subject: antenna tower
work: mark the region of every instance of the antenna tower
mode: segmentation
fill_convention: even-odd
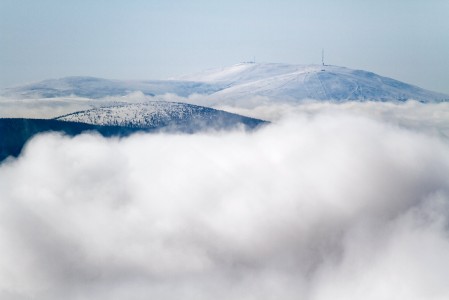
[[[322,66],[325,66],[324,61],[324,49],[322,49]]]

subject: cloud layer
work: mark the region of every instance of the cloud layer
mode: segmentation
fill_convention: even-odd
[[[119,103],[142,103],[150,101],[161,101],[178,102],[210,107],[255,118],[276,122],[286,116],[297,114],[304,114],[312,116],[324,113],[351,113],[413,129],[417,131],[449,137],[449,102],[433,103],[422,103],[412,100],[401,103],[387,102],[374,102],[370,101],[362,102],[357,101],[335,102],[308,100],[296,103],[290,103],[286,102],[278,103],[274,100],[266,97],[258,97],[243,99],[235,106],[220,103],[220,99],[206,95],[193,94],[187,97],[170,94],[155,96],[145,95],[141,92],[135,92],[124,96],[114,96],[97,99],[93,99],[77,97],[30,99],[24,99],[0,98],[0,118],[53,118],[78,111],[91,109],[95,107],[110,106]]]
[[[321,110],[317,113],[297,112],[253,133],[237,132],[191,135],[136,135],[123,139],[107,139],[89,134],[70,138],[54,134],[41,135],[31,141],[19,159],[6,161],[0,167],[0,299],[230,299],[449,299],[449,230],[449,144],[444,137],[414,130],[419,123],[409,127],[355,113],[351,110]],[[382,109],[377,104],[372,114]]]

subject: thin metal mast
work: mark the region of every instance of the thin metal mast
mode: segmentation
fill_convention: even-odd
[[[324,63],[324,49],[322,49],[322,66],[326,65]]]

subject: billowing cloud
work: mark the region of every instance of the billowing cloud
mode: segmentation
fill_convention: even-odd
[[[314,103],[278,118],[276,122],[255,132],[206,133],[193,135],[139,134],[122,139],[106,139],[90,133],[71,138],[55,134],[40,135],[29,143],[21,157],[0,164],[0,299],[242,299],[449,299],[449,201],[449,145],[445,136],[415,129],[425,125],[426,107],[411,103],[416,108],[415,119],[399,124],[396,120],[411,116],[414,109],[392,107],[392,114],[405,113],[400,118],[394,115],[387,116],[386,104],[353,105],[345,109],[323,104],[314,111]],[[429,120],[437,130],[444,128],[446,120],[438,121],[438,109]]]
[[[449,102],[433,103],[422,103],[411,100],[402,103],[398,102],[374,102],[370,101],[362,102],[356,101],[340,102],[342,103],[309,100],[295,104],[288,104],[284,103],[276,104],[261,104],[250,107],[219,105],[215,108],[253,117],[277,122],[276,121],[293,114],[305,114],[309,116],[313,116],[325,113],[340,114],[349,113],[401,126],[407,128],[412,128],[417,131],[446,136],[449,137]]]

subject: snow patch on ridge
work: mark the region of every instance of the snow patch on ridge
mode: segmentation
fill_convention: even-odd
[[[247,125],[256,125],[263,122],[263,121],[242,116],[206,107],[182,103],[159,101],[151,101],[149,102],[133,104],[120,104],[112,106],[92,109],[73,113],[56,118],[58,120],[84,123],[98,125],[119,126],[143,128],[160,128],[171,125],[188,127],[193,126],[212,126],[212,128],[221,127],[225,128],[240,123]]]

